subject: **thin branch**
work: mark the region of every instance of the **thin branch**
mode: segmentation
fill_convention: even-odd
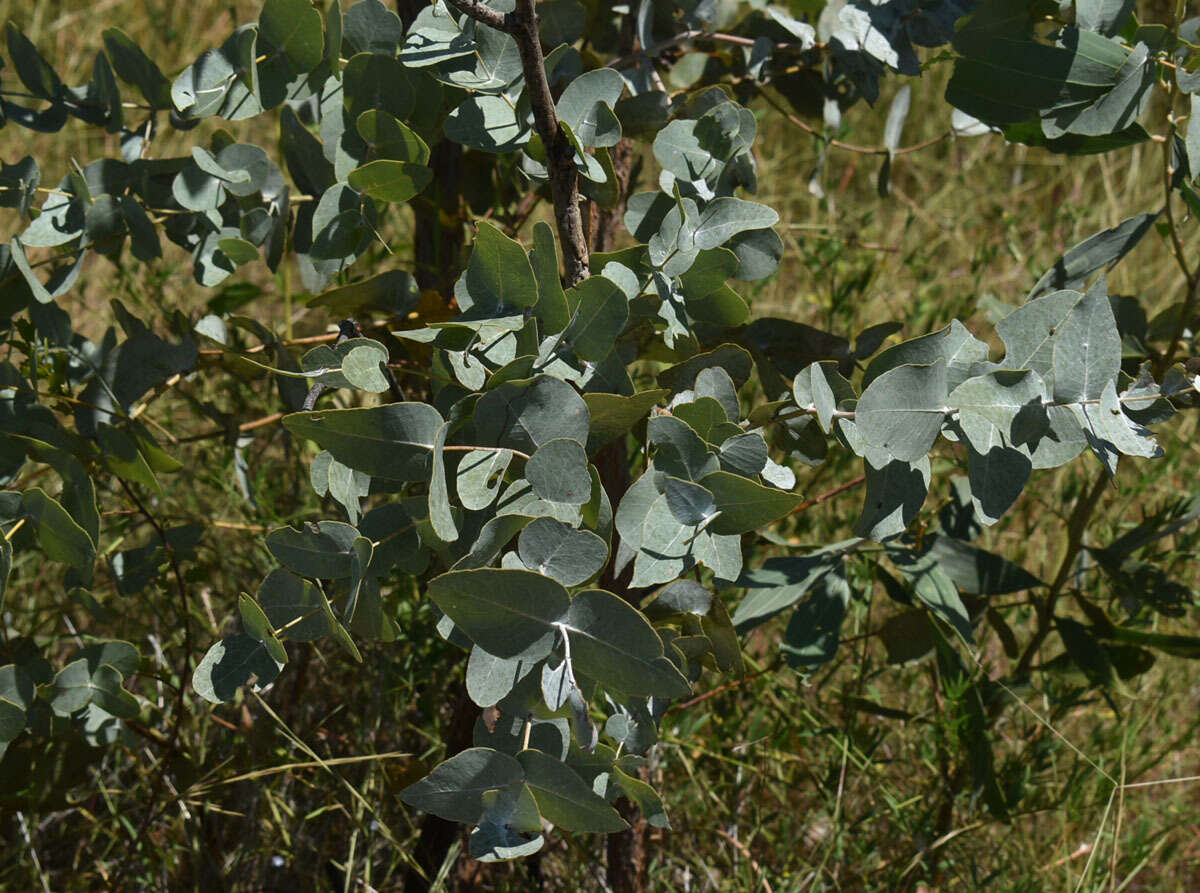
[[[861,154],[882,156],[889,154],[889,150],[881,147],[867,147],[843,142],[826,136],[816,128],[789,112],[776,100],[765,91],[760,89],[759,93],[765,100],[791,123],[824,142],[831,147]],[[892,156],[900,156],[925,149],[944,141],[954,134],[952,130],[918,143],[891,151]]]
[[[278,422],[285,416],[286,412],[277,412],[249,422],[242,423],[237,426],[236,431],[244,432]],[[230,432],[230,428],[222,427],[182,438],[178,442],[188,443],[225,436]]]
[[[511,15],[516,27],[510,33],[518,44],[526,86],[537,131],[545,147],[557,228],[563,251],[566,286],[573,287],[589,275],[588,247],[585,238],[578,186],[578,170],[574,160],[575,148],[560,127],[555,104],[546,75],[539,34],[534,0],[517,0],[516,12]]]
[[[237,356],[261,352],[278,345],[286,347],[325,343],[335,340],[340,337],[340,332],[330,332],[322,334],[275,342],[263,343],[239,350],[227,348],[221,349],[200,349],[198,353],[200,357],[208,358],[229,355]]]
[[[244,531],[258,533],[266,533],[270,528],[260,525],[250,525],[233,522],[219,521],[210,521],[210,526],[225,529]]]
[[[1018,679],[1027,674],[1041,646],[1053,629],[1054,611],[1059,598],[1071,579],[1075,563],[1085,544],[1084,532],[1109,481],[1107,472],[1101,469],[1089,488],[1081,493],[1067,524],[1067,536],[1062,559],[1055,577],[1044,600],[1039,607],[1035,632],[1018,661],[1011,677]],[[997,701],[997,710],[1002,702]]]
[[[509,225],[510,233],[515,237],[517,233],[521,230],[540,202],[543,198],[536,192],[531,192],[521,202],[515,210],[512,221]]]
[[[343,319],[339,325],[339,332],[335,342],[335,346],[349,339],[362,336],[362,331],[355,319]],[[312,385],[303,402],[302,407],[303,411],[310,411],[314,409],[317,400],[327,386],[318,381]]]
[[[665,50],[684,42],[705,40],[750,47],[756,42],[753,38],[719,32],[710,32],[702,30],[689,30],[657,42],[648,47],[621,57],[609,63],[606,67],[620,69],[628,67],[643,59],[649,59],[655,57]],[[781,42],[774,45],[774,49],[784,49],[797,47],[796,43]]]
[[[155,389],[151,396],[147,398],[136,406],[130,411],[128,416],[130,420],[136,420],[149,407],[150,403],[157,399],[176,385],[183,380],[183,373],[176,373],[169,378]]]
[[[1190,325],[1200,294],[1200,271],[1193,271],[1188,265],[1172,207],[1173,182],[1175,171],[1172,165],[1173,155],[1173,141],[1169,137],[1174,134],[1175,126],[1174,118],[1168,114],[1170,129],[1163,144],[1163,156],[1162,175],[1165,199],[1164,211],[1171,239],[1172,253],[1186,281],[1187,292],[1170,342],[1157,364],[1160,376],[1174,362],[1186,331]],[[1168,110],[1173,107],[1178,88],[1175,84],[1175,80],[1171,77],[1168,102]]]
[[[516,29],[509,15],[498,11],[487,6],[478,0],[447,0],[449,5],[476,21],[500,31],[515,35]]]
[[[555,104],[546,75],[534,0],[517,0],[515,13],[503,14],[483,5],[477,0],[448,0],[451,6],[474,20],[510,35],[516,41],[521,59],[526,91],[529,98],[537,132],[545,148],[557,228],[563,251],[566,286],[571,287],[589,276],[587,245],[583,225],[578,186],[578,170],[574,162],[575,148],[560,127]]]
[[[449,451],[472,452],[509,453],[522,459],[528,461],[531,457],[530,455],[515,449],[503,447],[482,446],[474,445],[444,445],[442,450]]]
[[[772,663],[753,673],[700,694],[688,700],[671,704],[664,713],[665,715],[678,710],[687,709],[706,700],[755,680],[764,675],[776,671],[782,664],[782,659],[776,658]]]
[[[866,478],[865,474],[857,477],[817,496],[807,499],[787,514],[789,516],[809,509],[840,494],[856,487],[865,482]]]
[[[188,589],[183,577],[176,553],[170,544],[165,530],[129,483],[118,477],[117,481],[130,500],[153,528],[166,554],[179,594],[179,609],[182,620],[183,644],[183,655],[178,673],[180,683],[177,691],[174,722],[164,746],[172,752],[176,751],[184,722],[188,715],[185,709],[186,681],[190,677],[193,642]],[[160,797],[172,764],[164,757],[153,785],[146,812],[134,837],[135,841],[142,841],[151,821],[161,810],[162,805]],[[113,888],[120,888],[119,880],[126,875],[131,860],[127,857],[123,860],[117,873]]]
[[[1180,313],[1175,331],[1160,364],[1160,374],[1166,371],[1174,362],[1183,343],[1184,336],[1194,315],[1197,304],[1200,300],[1200,274],[1191,283]]]
[[[764,428],[768,425],[806,416],[817,417],[818,413],[815,406],[797,407],[795,412],[781,412],[761,424],[748,427],[746,431],[752,431]],[[853,420],[856,416],[856,410],[834,410],[830,416],[834,419],[844,418]]]
[[[1165,202],[1163,211],[1167,219],[1172,243],[1173,254],[1181,270],[1190,289],[1194,289],[1196,280],[1192,270],[1188,266],[1172,208],[1173,183],[1175,172],[1173,165],[1173,141],[1170,137],[1175,134],[1175,119],[1169,116],[1170,129],[1166,140],[1162,143],[1163,149],[1162,178],[1164,189]],[[1168,108],[1173,105],[1177,88],[1169,91]]]

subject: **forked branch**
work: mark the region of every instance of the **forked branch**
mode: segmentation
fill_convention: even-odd
[[[511,14],[506,14],[492,8],[477,0],[447,0],[448,4],[476,21],[498,30],[513,34],[514,29],[511,19]]]

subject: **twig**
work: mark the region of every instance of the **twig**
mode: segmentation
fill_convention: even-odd
[[[515,237],[527,221],[537,207],[541,200],[541,196],[536,192],[531,192],[523,199],[515,210],[512,222],[509,225],[510,233]]]
[[[240,352],[228,349],[202,349],[197,352],[202,357],[219,357],[229,354],[236,356],[261,352],[269,348],[277,346],[298,346],[325,343],[337,340],[340,336],[340,331],[289,339],[286,339],[255,345]],[[389,328],[389,323],[380,321],[368,326],[365,331],[371,331]]]
[[[807,499],[791,511],[786,517],[804,511],[813,507],[844,492],[856,487],[861,484],[866,480],[866,475],[863,474],[830,490],[815,497]]]
[[[728,43],[740,46],[754,46],[755,39],[719,32],[711,32],[700,30],[689,30],[657,42],[649,47],[621,57],[609,63],[606,67],[618,69],[625,68],[644,58],[651,58],[676,45],[689,41],[709,40],[720,43]],[[774,45],[774,49],[784,49],[797,46],[797,44],[782,42]]]
[[[181,381],[183,380],[183,373],[176,373],[156,388],[154,393],[136,406],[130,411],[128,416],[130,420],[135,420],[147,409],[151,402],[157,399]]]
[[[1188,265],[1172,206],[1173,181],[1175,173],[1172,163],[1174,151],[1174,141],[1170,138],[1176,130],[1176,121],[1171,113],[1178,91],[1178,87],[1175,78],[1168,78],[1167,118],[1169,127],[1167,137],[1162,144],[1163,148],[1162,177],[1164,193],[1164,211],[1171,241],[1172,253],[1186,281],[1187,293],[1170,342],[1157,364],[1160,376],[1172,364],[1177,354],[1185,332],[1190,323],[1200,296],[1200,271],[1193,271]]]
[[[511,20],[512,14],[506,14],[491,8],[476,0],[446,0],[450,5],[474,20],[500,31],[512,34],[514,29]]]
[[[243,432],[277,422],[283,418],[286,413],[282,412],[277,412],[270,415],[238,425],[236,431]],[[180,439],[180,443],[188,443],[223,436],[229,432],[229,428],[218,428]]]
[[[165,746],[170,751],[176,750],[186,716],[185,705],[186,681],[191,667],[192,633],[188,590],[180,569],[177,557],[167,538],[166,532],[128,483],[118,477],[117,482],[155,531],[168,558],[179,593],[184,641],[183,648],[184,653],[178,673],[180,684],[177,690],[175,720]],[[162,810],[159,800],[171,763],[164,758],[153,787],[146,813],[134,838],[135,843],[142,841],[151,821]],[[122,863],[113,884],[113,889],[120,889],[120,880],[124,878],[129,864],[127,857]]]
[[[790,113],[767,92],[760,89],[759,93],[765,100],[791,123],[821,140],[831,147],[861,154],[881,156],[889,154],[889,150],[881,147],[865,147],[830,138],[800,118]],[[925,149],[944,141],[954,134],[952,130],[945,132],[938,136],[913,145],[891,151],[892,156],[900,156]]]
[[[17,531],[25,524],[27,517],[20,517],[16,522],[14,526],[10,528],[4,533],[3,538],[6,541],[10,541]]]
[[[357,322],[353,319],[345,319],[339,325],[339,332],[335,340],[335,346],[351,338],[361,337],[362,332]],[[302,411],[310,411],[314,409],[317,400],[327,386],[319,381],[312,385],[303,402]]]
[[[546,75],[538,30],[534,0],[517,0],[515,15],[520,29],[512,32],[520,51],[524,75],[536,127],[546,149],[549,175],[557,227],[563,250],[566,287],[572,287],[589,276],[589,264],[578,190],[578,171],[574,160],[575,148],[560,127],[555,104]]]
[[[530,455],[515,449],[504,447],[499,447],[472,445],[444,445],[442,449],[446,451],[477,452],[504,453],[509,453],[522,459],[528,461],[531,457]]]
[[[677,710],[683,710],[730,690],[741,686],[762,676],[775,671],[781,664],[781,658],[776,658],[773,662],[756,672],[710,690],[685,701],[672,704],[664,711],[664,716]]]
[[[1038,612],[1037,627],[1032,638],[1014,669],[1012,678],[1021,678],[1028,672],[1041,645],[1049,635],[1053,624],[1054,611],[1057,601],[1070,578],[1075,562],[1083,548],[1086,527],[1108,482],[1108,476],[1106,470],[1101,470],[1093,484],[1079,499],[1068,521],[1066,546],[1061,563],[1047,595]]]
[[[232,522],[220,521],[210,521],[210,526],[225,529],[262,533],[268,532],[269,528],[261,525],[251,525]]]

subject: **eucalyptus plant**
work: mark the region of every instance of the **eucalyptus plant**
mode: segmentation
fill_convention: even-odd
[[[294,643],[333,642],[356,662],[365,643],[437,634],[462,648],[466,690],[479,711],[472,739],[400,795],[413,809],[470,827],[469,854],[487,862],[537,853],[550,829],[613,834],[638,819],[666,828],[669,810],[645,770],[665,712],[719,675],[741,675],[741,636],[781,613],[791,616],[778,646],[790,667],[806,673],[836,655],[861,566],[906,608],[884,632],[888,647],[929,654],[973,681],[957,699],[966,718],[961,786],[973,786],[997,815],[1012,805],[991,764],[987,728],[1005,702],[969,658],[981,623],[1012,642],[1010,680],[1026,678],[1046,638],[1055,637],[1096,686],[1114,686],[1136,650],[1194,655],[1200,642],[1140,632],[1077,592],[1083,622],[1063,612],[1090,511],[1123,457],[1160,456],[1152,428],[1193,404],[1200,379],[1177,360],[1191,352],[1200,283],[1181,234],[1199,211],[1200,123],[1175,117],[1200,87],[1195,20],[1142,24],[1127,1],[882,0],[789,4],[731,0],[614,5],[583,0],[442,0],[426,3],[267,1],[260,15],[180,71],[165,70],[118,28],[105,29],[89,83],[71,88],[15,24],[8,23],[2,123],[55,133],[71,118],[110,134],[120,157],[98,157],[48,181],[30,156],[0,171],[0,204],[18,210],[23,225],[0,250],[0,305],[7,357],[0,365],[0,598],[16,555],[40,553],[69,597],[90,606],[101,588],[135,598],[160,585],[179,598],[180,637],[163,645],[178,669],[178,713],[265,689],[285,672]],[[898,323],[881,322],[849,338],[792,320],[756,317],[737,284],[765,280],[785,261],[777,211],[755,199],[760,97],[807,128],[826,152],[838,152],[841,114],[857,101],[876,102],[884,76],[918,77],[928,65],[949,65],[947,139],[1000,130],[1009,141],[1060,153],[1108,152],[1155,139],[1163,146],[1164,203],[1070,249],[994,327],[999,353],[963,322],[897,343]],[[144,421],[147,404],[191,376],[226,376],[233,389],[257,375],[274,384],[273,402],[331,516],[265,533],[275,566],[236,597],[239,631],[205,644],[187,620],[195,583],[186,575],[205,521],[166,527],[152,510],[166,474],[194,486],[164,433]],[[91,254],[152,264],[187,251],[197,287],[212,289],[254,267],[297,272],[309,305],[343,322],[303,354],[285,335],[233,310],[141,321],[115,300],[102,338],[85,338],[63,305]],[[80,735],[93,744],[117,742],[143,707],[137,695],[138,649],[116,638],[63,658],[7,616],[0,682],[0,748],[24,736]],[[1087,453],[1102,471],[1074,509],[1061,574],[1047,582],[970,542],[1004,516],[1038,474]],[[1108,291],[1104,273],[1156,230],[1173,242],[1189,291],[1150,322]],[[817,502],[862,488],[861,518],[841,541],[799,551],[777,536]],[[1037,632],[1021,644],[988,596],[1036,592]],[[146,516],[155,540],[125,551],[109,549],[111,503]],[[805,480],[835,450],[861,457],[862,475],[814,497]],[[901,157],[908,88],[890,106],[878,177],[881,194]],[[410,210],[417,224],[412,259],[380,252],[381,228]],[[429,599],[440,612],[436,632],[398,629],[398,600]],[[936,516],[924,511],[937,457],[964,471]],[[219,124],[268,115],[279,136],[263,146],[243,142]],[[1151,532],[1101,553],[1106,572],[1130,575]],[[255,430],[209,409],[230,449],[244,449]],[[195,133],[189,154],[161,158],[154,150],[167,130]],[[1143,126],[1155,92],[1159,121]]]

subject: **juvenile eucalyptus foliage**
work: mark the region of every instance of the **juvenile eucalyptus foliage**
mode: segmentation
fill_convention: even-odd
[[[969,541],[1003,517],[1037,474],[1091,452],[1111,476],[1122,456],[1160,456],[1151,428],[1192,403],[1200,380],[1176,362],[1195,326],[1197,290],[1151,323],[1108,292],[1104,273],[1163,221],[1161,210],[1138,214],[1070,250],[994,328],[999,352],[962,322],[900,343],[887,322],[848,338],[789,320],[755,318],[738,285],[772,276],[784,255],[776,211],[755,199],[756,95],[767,88],[814,124],[828,152],[844,108],[875,99],[884,75],[920,76],[917,47],[941,49],[956,134],[988,132],[1055,152],[1106,152],[1150,138],[1139,119],[1155,90],[1195,102],[1196,19],[1173,29],[1139,24],[1127,4],[872,0],[830,3],[810,19],[766,2],[605,3],[564,0],[530,3],[437,0],[407,25],[379,0],[316,8],[307,0],[268,0],[259,16],[181,70],[166,70],[117,28],[104,30],[89,83],[70,88],[16,25],[8,23],[2,106],[6,125],[54,133],[71,117],[112,134],[121,156],[97,158],[45,179],[35,158],[2,165],[0,203],[19,211],[23,225],[0,250],[0,300],[7,350],[0,368],[0,599],[15,555],[40,551],[64,593],[86,605],[109,579],[128,598],[182,577],[204,523],[162,528],[147,546],[110,550],[97,496],[122,496],[143,512],[170,474],[190,486],[164,437],[140,418],[146,401],[182,377],[265,370],[294,443],[311,445],[310,484],[339,514],[264,535],[275,566],[236,598],[241,630],[204,648],[189,630],[173,656],[201,698],[222,703],[277,680],[296,642],[334,643],[357,662],[363,643],[396,641],[398,581],[413,578],[440,612],[437,633],[463,648],[467,694],[482,709],[472,743],[401,794],[411,807],[471,826],[470,853],[481,860],[513,859],[539,850],[547,823],[572,832],[619,832],[628,824],[612,803],[626,796],[651,825],[668,827],[667,807],[641,774],[666,711],[712,676],[742,674],[739,635],[788,611],[781,652],[800,671],[831,660],[854,589],[850,565],[867,562],[911,610],[883,634],[889,647],[954,661],[983,621],[1004,625],[986,597],[1051,586]],[[95,342],[78,333],[62,305],[91,253],[152,263],[188,252],[196,284],[211,289],[253,264],[296,269],[311,306],[348,319],[338,338],[298,354],[264,324],[230,310],[147,323],[113,301],[113,325]],[[22,735],[82,734],[90,743],[116,742],[143,705],[125,685],[142,658],[126,641],[94,643],[55,667],[27,631],[10,628],[0,680],[0,748]],[[511,229],[480,216],[452,292],[428,304],[404,260],[372,251],[383,223],[436,187],[432,152],[461,145],[494,182],[475,186],[486,206],[538,194],[554,204],[553,222]],[[810,501],[805,480],[833,449],[862,457],[862,515],[847,539],[813,550],[765,549]],[[1156,647],[1096,613],[1086,625],[1060,617],[1054,634],[1097,684],[1111,683],[1115,656],[1104,643]],[[1169,189],[1197,214],[1192,172],[1200,170],[1200,114],[1166,133]],[[912,536],[932,484],[933,455],[957,462],[956,499]],[[887,120],[880,190],[897,160],[909,101],[903,90]],[[240,144],[220,123],[271,114],[278,141]],[[619,247],[588,251],[586,227],[607,213],[622,223]],[[156,158],[154,140],[166,127],[197,134],[188,155]],[[997,812],[1007,804],[983,759],[973,778]],[[1114,546],[1107,567],[1128,575],[1127,552]],[[398,357],[426,367],[422,377],[393,372]],[[198,368],[199,349],[220,351],[220,361]],[[231,447],[247,436],[226,420]],[[9,99],[19,82],[30,106]],[[629,153],[645,168],[630,179]]]

